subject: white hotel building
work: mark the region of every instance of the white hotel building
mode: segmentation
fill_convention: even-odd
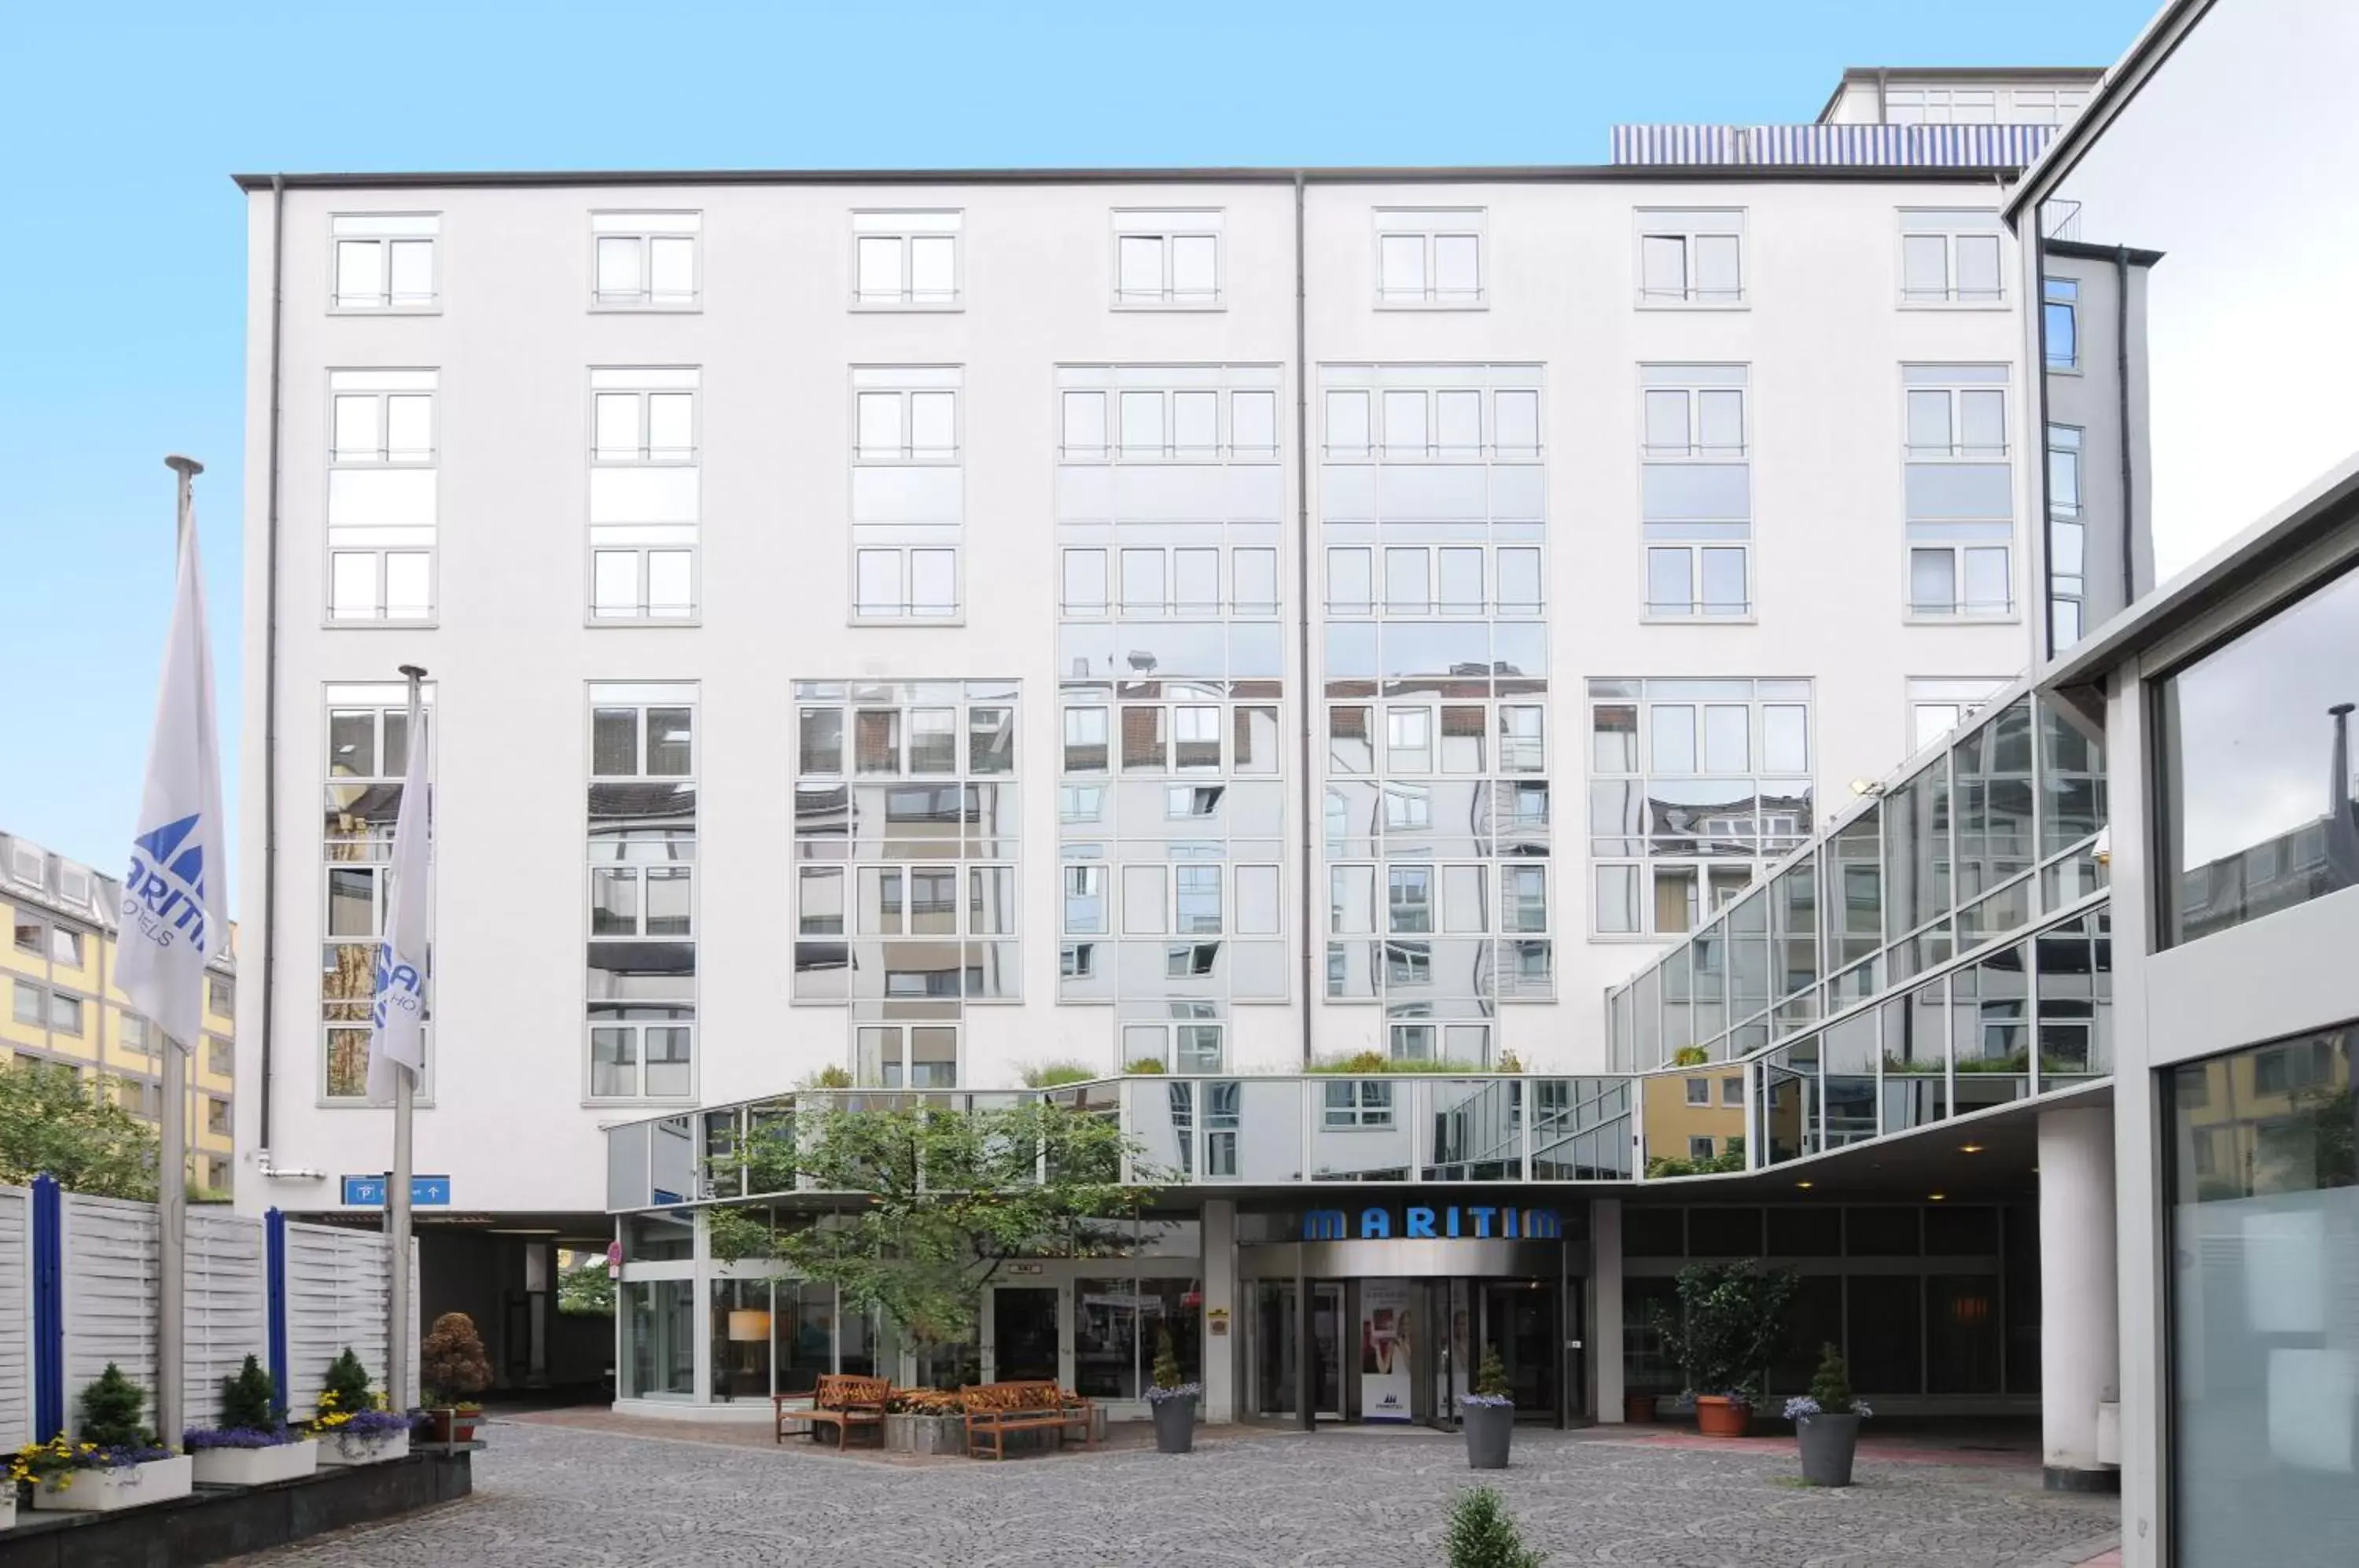
[[[405,750],[401,664],[429,670],[435,847],[432,1058],[417,1119],[417,1170],[446,1178],[450,1214],[425,1210],[427,1309],[465,1305],[494,1337],[504,1377],[563,1379],[604,1352],[548,1314],[549,1242],[609,1236],[606,1126],[779,1093],[835,1069],[865,1087],[1000,1090],[1045,1062],[1253,1076],[1366,1051],[1538,1073],[1607,1071],[1606,994],[1983,697],[2044,656],[2031,328],[2003,188],[2098,73],[1852,72],[1817,125],[1623,127],[1611,164],[1574,168],[249,176],[245,856],[262,1000],[239,1017],[239,1203],[360,1216],[339,1179],[384,1170],[391,1118],[363,1100],[367,976]]]

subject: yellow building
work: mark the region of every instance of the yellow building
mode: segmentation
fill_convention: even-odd
[[[106,1083],[125,1108],[153,1123],[161,1109],[162,1035],[149,1021],[131,1010],[114,980],[120,880],[57,855],[21,837],[0,833],[0,1058],[56,1062]],[[236,928],[233,923],[227,949],[209,964],[204,1033],[189,1060],[186,1127],[190,1181],[225,1196],[232,1186]]]

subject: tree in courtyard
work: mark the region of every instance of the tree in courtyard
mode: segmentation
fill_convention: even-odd
[[[136,1118],[114,1099],[103,1079],[85,1084],[71,1067],[21,1060],[0,1069],[0,1183],[21,1185],[46,1172],[68,1190],[105,1197],[154,1201],[160,1144],[157,1128]]]
[[[558,1309],[562,1314],[614,1316],[615,1309],[614,1279],[604,1257],[593,1254],[559,1273]]]
[[[960,1112],[898,1106],[832,1105],[756,1127],[743,1146],[722,1158],[731,1182],[740,1160],[751,1168],[750,1191],[772,1192],[801,1189],[865,1197],[864,1204],[799,1224],[781,1225],[764,1209],[717,1207],[707,1211],[709,1247],[719,1262],[767,1258],[788,1274],[836,1286],[847,1314],[880,1310],[918,1347],[973,1343],[984,1291],[1009,1260],[1038,1257],[1090,1258],[1121,1256],[1136,1246],[1136,1221],[1157,1191],[1146,1181],[1123,1181],[1123,1166],[1138,1152],[1113,1120],[1048,1101]]]
[[[1526,1547],[1500,1493],[1486,1486],[1460,1491],[1452,1499],[1445,1543],[1449,1568],[1542,1568],[1542,1555]]]

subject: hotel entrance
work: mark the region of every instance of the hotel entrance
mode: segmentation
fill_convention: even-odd
[[[1368,1208],[1337,1222],[1332,1212],[1255,1217],[1247,1234],[1308,1234],[1318,1240],[1246,1242],[1239,1247],[1241,1409],[1254,1419],[1287,1424],[1425,1425],[1454,1430],[1486,1348],[1498,1354],[1519,1421],[1562,1425],[1587,1418],[1586,1247],[1567,1246],[1552,1212],[1518,1211],[1514,1239],[1499,1236],[1501,1210],[1437,1211],[1413,1205],[1396,1213]]]

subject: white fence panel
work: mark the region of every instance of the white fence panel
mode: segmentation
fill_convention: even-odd
[[[61,1195],[66,1419],[70,1432],[80,1430],[82,1391],[113,1363],[140,1385],[147,1399],[143,1419],[152,1421],[155,1415],[158,1225],[153,1204],[68,1192]]]
[[[368,1368],[373,1382],[382,1388],[386,1370],[386,1301],[387,1290],[385,1240],[379,1234],[289,1223],[287,1226],[287,1328],[290,1414],[307,1418],[312,1411],[330,1364],[349,1346]],[[408,1332],[413,1348],[408,1386],[396,1397],[396,1403],[414,1405],[418,1398],[416,1344],[418,1337],[415,1246],[413,1238]]]
[[[30,1193],[26,1188],[0,1187],[0,1448],[14,1449],[32,1441],[32,1365]]]
[[[248,1354],[267,1368],[267,1281],[265,1228],[258,1221],[192,1207],[187,1211],[184,1249],[184,1289],[183,1416],[188,1426],[211,1426],[218,1421],[222,1381],[237,1374]]]

